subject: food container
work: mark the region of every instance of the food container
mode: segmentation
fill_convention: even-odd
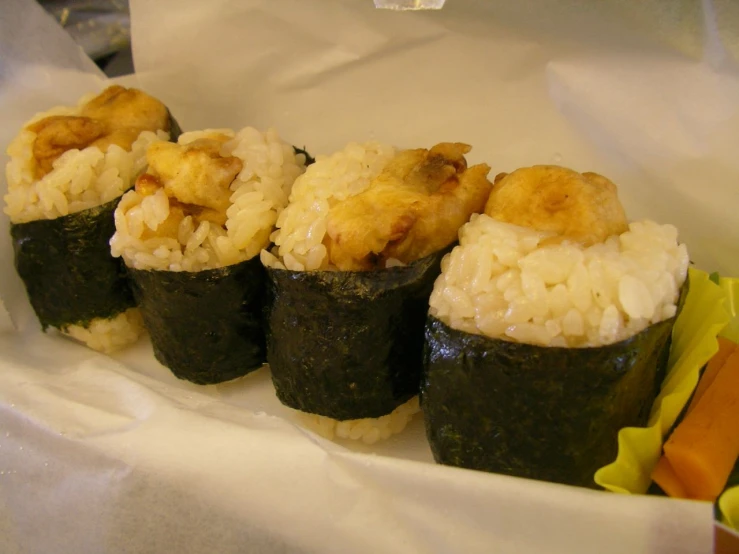
[[[538,163],[554,163],[605,174],[617,184],[630,214],[677,225],[698,268],[739,276],[736,181],[739,167],[733,148],[737,141],[735,10],[730,2],[624,5],[614,0],[591,6],[566,0],[544,3],[449,0],[440,12],[377,11],[369,0],[319,2],[131,1],[133,47],[137,74],[118,81],[157,96],[176,113],[183,130],[251,125],[277,128],[285,139],[309,145],[311,153],[328,153],[359,137],[402,145],[453,139],[475,145],[471,163],[488,162],[495,172]],[[110,358],[40,332],[12,267],[9,234],[0,239],[0,374],[0,537],[0,550],[11,552],[216,551],[301,552],[710,552],[714,544],[713,509],[708,503],[608,493],[434,465],[419,417],[403,434],[374,447],[325,440],[301,427],[296,414],[278,403],[266,368],[226,385],[201,387],[179,381],[154,360],[146,340]],[[0,19],[0,50],[3,54],[0,143],[4,146],[30,114],[103,88],[102,76],[35,2],[9,0]]]

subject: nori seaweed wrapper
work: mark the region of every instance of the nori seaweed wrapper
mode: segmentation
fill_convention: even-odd
[[[305,412],[323,415],[339,420],[385,416],[418,393],[422,364],[424,322],[434,281],[440,272],[440,261],[449,248],[405,266],[365,272],[333,271],[300,272],[268,268],[271,301],[268,311],[268,358],[277,395],[283,404]]]
[[[179,378],[199,384],[213,384],[237,378],[261,367],[265,360],[265,339],[263,325],[264,285],[264,269],[258,256],[249,260],[221,268],[190,272],[127,269],[132,277],[132,288],[151,339],[156,359],[166,366]]]
[[[128,284],[122,261],[111,257],[109,241],[115,230],[113,214],[121,197],[105,204],[54,219],[44,219],[10,225],[16,269],[25,285],[30,302],[44,330],[50,326],[63,329],[71,325],[88,325],[94,318],[110,318],[134,306],[134,300]]]
[[[427,435],[436,461],[444,464],[566,484],[593,487],[595,471],[615,458],[617,451],[617,434],[622,427],[645,425],[667,363],[674,317],[648,327],[634,336],[615,344],[585,348],[546,347],[507,341],[455,330],[430,315],[426,327],[425,371],[422,384],[421,401],[425,416]]]
[[[306,167],[314,163],[315,163],[315,158],[312,157],[305,148],[299,148],[295,146],[293,146],[294,153],[297,155],[299,154],[303,154],[305,156],[306,160],[305,165]]]
[[[168,110],[168,114],[170,126],[169,135],[170,135],[169,142],[173,142],[176,143],[179,137],[182,133],[182,129],[177,121]]]

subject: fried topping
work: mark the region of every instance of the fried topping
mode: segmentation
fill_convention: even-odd
[[[230,205],[230,197],[232,193],[229,187],[243,167],[243,162],[237,157],[220,155],[221,146],[229,139],[225,135],[211,138],[203,138],[184,145],[161,141],[152,144],[147,151],[148,170],[136,180],[136,191],[145,196],[155,193],[161,187],[169,198],[170,208],[170,217],[182,219],[190,214],[196,222],[207,221],[223,226],[227,219],[226,211]]]
[[[33,146],[33,154],[36,161],[36,177],[41,178],[52,170],[54,161],[69,149],[83,149],[90,146],[97,146],[104,152],[111,144],[115,144],[128,151],[141,132],[162,130],[169,131],[170,123],[168,110],[162,103],[150,96],[136,89],[126,89],[120,86],[111,86],[83,106],[78,116],[50,116],[29,125],[28,129],[37,134]]]
[[[588,246],[605,241],[610,236],[620,234],[628,230],[628,222],[623,208],[618,198],[616,185],[603,176],[589,172],[581,174],[569,169],[557,166],[536,166],[517,170],[509,174],[496,175],[495,184],[485,207],[485,213],[499,221],[543,231],[554,232],[558,236],[548,242],[569,239]]]
[[[409,263],[442,249],[456,240],[458,230],[473,213],[482,211],[491,188],[487,175],[490,169],[485,163],[468,168],[464,156],[472,147],[461,143],[440,143],[429,150],[418,149],[399,152],[370,184],[368,189],[332,207],[327,218],[327,234],[324,240],[331,262],[341,270],[367,270],[385,266],[385,262],[391,258]]]

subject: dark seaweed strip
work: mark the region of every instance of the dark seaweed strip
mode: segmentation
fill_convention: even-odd
[[[130,269],[133,291],[142,313],[145,325],[150,334],[156,358],[179,378],[202,384],[218,383],[240,377],[262,366],[265,360],[265,342],[263,324],[264,269],[258,256],[250,260],[223,268],[192,272],[155,271]]]
[[[739,486],[739,460],[738,458],[730,475],[726,485],[725,490],[727,490],[734,487]]]
[[[646,423],[659,383],[657,377],[667,362],[673,318],[651,326],[635,336],[615,344],[591,348],[554,348],[515,343],[467,333],[452,329],[436,318],[429,317],[426,328],[425,372],[421,394],[428,438],[436,461],[445,464],[567,484],[594,487],[594,471],[616,458],[618,430],[626,426],[641,426]]]
[[[646,493],[648,495],[657,496],[661,496],[666,497],[667,495],[661,488],[658,484],[653,481],[652,481]]]
[[[296,155],[301,154],[305,155],[306,159],[306,161],[305,165],[308,166],[314,163],[315,162],[315,158],[311,157],[307,150],[303,149],[293,146],[294,151]]]
[[[338,272],[324,271],[302,272],[268,269],[272,302],[268,314],[268,358],[278,398],[286,405],[306,412],[319,414],[342,420],[383,416],[417,394],[422,366],[423,330],[428,301],[444,251],[405,266],[369,272]]]
[[[16,269],[24,283],[31,303],[44,330],[49,327],[64,328],[72,324],[87,325],[93,318],[110,318],[135,305],[127,282],[124,267],[119,259],[111,258],[109,240],[115,231],[113,213],[120,199],[116,199],[100,206],[54,219],[46,219],[11,225],[10,231],[13,242]]]
[[[170,137],[169,141],[176,143],[179,137],[182,133],[182,129],[177,121],[168,110],[168,115],[169,119],[170,127],[169,133]]]

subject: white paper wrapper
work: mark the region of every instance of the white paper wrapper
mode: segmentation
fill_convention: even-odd
[[[737,9],[729,2],[644,2],[623,7],[621,2],[449,0],[442,11],[405,13],[374,9],[371,0],[257,1],[134,0],[131,4],[136,78],[124,79],[163,99],[184,128],[274,126],[286,140],[324,154],[352,140],[376,139],[412,148],[450,140],[472,143],[471,162],[489,162],[494,173],[536,163],[555,163],[605,174],[617,183],[629,216],[675,223],[699,267],[739,276],[739,228],[734,224],[739,197],[737,54]],[[277,402],[266,369],[224,386],[200,387],[180,382],[154,360],[147,340],[110,359],[51,334],[42,336],[12,265],[12,251],[7,233],[0,240],[0,295],[17,328],[0,312],[0,552],[436,552],[628,552],[681,553],[710,552],[713,516],[709,504],[645,497],[626,497],[433,465],[420,418],[406,432],[376,447],[327,442],[297,426],[294,414]],[[4,0],[1,22],[0,144],[4,148],[26,118],[53,105],[73,102],[83,93],[103,86],[94,67],[31,0]]]

